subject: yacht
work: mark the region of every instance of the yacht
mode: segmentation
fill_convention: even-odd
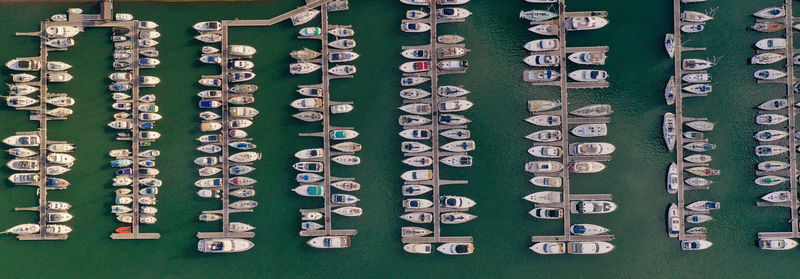
[[[780,31],[785,29],[783,24],[774,22],[756,22],[753,26],[749,27],[752,29],[761,32],[767,33]]]
[[[699,164],[703,164],[708,163],[712,161],[712,157],[708,155],[700,154],[694,154],[684,158],[685,161],[691,163]]]
[[[583,82],[590,82],[603,81],[608,78],[608,72],[601,70],[578,70],[571,72],[567,75],[573,80]]]
[[[670,58],[674,58],[675,45],[674,34],[668,33],[667,33],[664,40],[665,48]]]
[[[360,55],[356,53],[351,51],[344,51],[342,52],[337,52],[329,53],[328,58],[329,62],[332,63],[350,62],[358,58]]]
[[[437,48],[437,54],[438,58],[443,59],[447,59],[458,58],[463,56],[467,54],[470,50],[462,47],[454,46],[445,46]],[[462,61],[466,69],[466,61]]]
[[[789,250],[794,248],[798,246],[798,242],[794,240],[790,239],[759,239],[758,244],[760,249],[769,250]]]
[[[465,100],[449,100],[443,101],[438,103],[437,107],[439,112],[443,113],[460,112],[467,110],[473,106],[472,102]]]
[[[415,157],[410,157],[403,160],[402,162],[408,165],[416,167],[426,167],[432,165],[432,159],[428,156],[413,156]]]
[[[431,147],[422,143],[411,141],[403,141],[405,142],[401,142],[401,150],[405,153],[419,153],[423,152],[428,151],[432,148]]]
[[[531,161],[526,163],[524,168],[526,172],[535,173],[552,173],[561,171],[563,168],[563,164],[559,162],[553,161]]]
[[[425,212],[414,212],[412,213],[408,213],[400,216],[400,218],[409,222],[420,224],[428,223],[432,222],[433,215],[431,213]]]
[[[705,240],[682,240],[681,242],[681,246],[682,250],[686,251],[703,250],[708,248],[712,246],[712,242]]]
[[[238,82],[242,82],[251,80],[256,76],[253,72],[247,71],[238,71],[234,72],[229,72],[228,75],[229,80],[228,81],[233,83]]]
[[[687,74],[683,75],[682,79],[684,82],[691,83],[707,83],[711,82],[711,76],[710,74],[702,73],[695,73],[693,74]]]
[[[762,69],[754,72],[753,76],[757,79],[762,80],[774,80],[786,77],[786,73],[777,70],[771,69]]]
[[[550,51],[558,50],[560,48],[560,44],[558,39],[537,39],[539,40],[534,40],[527,43],[523,46],[525,49],[533,52]]]
[[[436,10],[436,15],[438,19],[449,20],[455,19],[456,20],[461,19],[465,19],[473,13],[468,10],[463,8],[441,8]]]
[[[757,132],[754,136],[755,139],[761,142],[767,142],[782,139],[788,136],[788,133],[784,131],[776,130],[764,130]]]
[[[402,192],[404,196],[415,196],[419,195],[424,194],[431,191],[433,189],[432,188],[428,186],[418,185],[406,185],[402,186]]]
[[[8,150],[8,153],[13,156],[19,158],[30,157],[38,154],[37,152],[27,148],[13,148]]]
[[[670,152],[674,149],[676,141],[675,118],[674,114],[669,112],[664,114],[663,118],[662,131],[664,140]]]
[[[407,62],[402,64],[399,68],[402,71],[406,73],[425,72],[430,70],[430,61],[418,61],[416,62]]]
[[[789,191],[775,191],[770,193],[769,193],[761,197],[762,200],[769,202],[777,203],[782,202],[789,202],[791,198],[791,192]]]
[[[784,115],[780,114],[760,114],[756,116],[756,124],[765,125],[774,125],[782,123],[788,120],[788,117]]]
[[[56,38],[58,39],[53,39],[47,40],[45,44],[50,47],[62,49],[67,48],[74,45],[75,41],[71,38]]]
[[[579,200],[570,201],[570,208],[573,213],[586,214],[603,214],[612,212],[616,210],[617,206],[616,204],[610,201]]]
[[[340,49],[351,49],[355,47],[356,45],[356,41],[352,39],[339,39],[332,41],[327,45],[333,48]]]
[[[596,16],[582,16],[578,17],[569,17],[565,19],[565,23],[564,25],[567,31],[595,30],[603,27],[607,25],[609,21],[604,18]]]
[[[773,186],[781,184],[787,181],[788,179],[783,177],[772,175],[766,175],[768,176],[763,176],[755,178],[755,182],[757,185],[764,186]]]
[[[16,136],[11,136],[4,139],[2,142],[8,145],[16,147],[38,147],[40,144],[40,137],[37,135],[14,135]]]
[[[786,44],[786,40],[783,38],[765,38],[767,39],[762,39],[756,42],[755,46],[760,49],[763,50],[776,50],[785,49],[787,45]]]
[[[39,71],[42,65],[39,60],[34,59],[30,58],[18,58],[11,60],[5,64],[8,69],[19,71]]]
[[[699,215],[690,215],[686,217],[686,222],[694,224],[698,224],[703,223],[714,219],[711,216],[707,215],[697,214]]]
[[[713,130],[714,126],[714,123],[706,121],[698,120],[697,121],[693,121],[685,123],[686,126],[690,128],[694,129],[698,131],[709,131]]]
[[[541,187],[551,187],[555,188],[563,186],[562,185],[563,181],[561,177],[547,176],[535,176],[529,180],[533,185]]]
[[[529,134],[524,138],[538,142],[551,142],[558,141],[562,139],[561,130],[549,129],[547,130],[542,130]]]
[[[254,247],[254,243],[246,239],[236,238],[209,238],[207,239],[202,239],[198,241],[198,251],[206,253],[233,253],[246,251]]]
[[[310,9],[297,14],[296,15],[291,17],[291,19],[293,26],[296,26],[301,25],[307,23],[316,17],[316,16],[321,12],[315,9]]]
[[[763,65],[772,64],[783,60],[787,57],[786,56],[781,54],[775,53],[762,53],[756,55],[751,58],[751,64]]]
[[[606,124],[583,124],[574,127],[571,131],[572,134],[579,137],[598,137],[607,135],[607,128]]]
[[[606,56],[604,52],[576,52],[569,55],[568,58],[571,62],[582,65],[605,65]]]
[[[470,123],[471,121],[462,115],[450,114],[440,114],[438,120],[439,123],[443,125],[462,125]]]
[[[680,232],[680,225],[681,221],[679,217],[678,207],[675,203],[671,203],[667,213],[667,230],[669,237],[673,238],[677,238]]]
[[[407,49],[402,52],[401,53],[402,56],[408,59],[430,59],[430,50],[426,49],[422,49],[410,48],[412,49]]]
[[[779,155],[785,153],[790,150],[789,149],[789,148],[783,146],[777,145],[758,145],[760,146],[756,146],[755,151],[756,155],[761,157],[768,156],[774,156]]]
[[[609,229],[598,225],[590,224],[574,224],[570,226],[570,232],[574,235],[600,235],[609,232]]]
[[[555,191],[539,191],[541,192],[536,192],[523,197],[524,200],[535,203],[540,204],[554,204],[562,202],[561,192]]]
[[[431,29],[430,25],[426,23],[404,22],[402,23],[401,24],[401,31],[411,33],[417,33],[426,32],[430,30]]]
[[[39,89],[40,88],[29,85],[21,85],[15,84],[9,86],[9,94],[11,95],[22,96],[30,94],[34,92],[39,91]]]
[[[787,169],[789,166],[789,164],[785,162],[779,161],[765,161],[765,162],[758,163],[757,168],[762,171],[777,171]]]
[[[612,251],[616,247],[608,242],[600,241],[596,242],[571,242],[567,243],[567,252],[570,254],[604,254]]]
[[[331,75],[342,76],[352,75],[352,74],[356,73],[356,67],[351,65],[339,65],[329,69],[328,71]]]
[[[19,96],[13,95],[6,98],[7,105],[10,107],[16,108],[20,108],[29,106],[38,103],[38,100],[25,96]]]
[[[549,70],[524,70],[523,73],[523,81],[527,82],[538,83],[548,82],[557,80],[561,76],[557,71]]]
[[[557,36],[559,33],[559,27],[557,23],[557,20],[552,20],[556,23],[552,23],[538,24],[528,28],[529,31],[540,35],[547,36]]]
[[[563,218],[563,209],[561,208],[539,207],[537,207],[529,211],[529,214],[536,218],[543,219],[559,219]]]
[[[758,108],[762,110],[766,110],[770,111],[773,110],[777,110],[785,108],[789,106],[788,101],[787,99],[783,99],[779,98],[780,99],[773,99],[765,102],[759,105]]]
[[[63,96],[59,96],[57,97],[49,98],[44,101],[47,103],[56,106],[60,107],[64,107],[71,106],[75,104],[75,99],[74,99],[70,97]]]
[[[430,77],[423,77],[418,76],[414,77],[405,77],[401,78],[400,83],[401,81],[401,86],[414,86],[430,81]]]
[[[438,246],[436,250],[444,254],[451,255],[468,255],[474,253],[474,245],[471,243],[446,243]],[[449,1],[447,0],[436,0],[439,1]]]
[[[462,212],[449,212],[440,214],[440,222],[443,224],[458,224],[465,223],[474,219],[478,217],[477,216],[470,214]]]
[[[698,167],[693,167],[685,170],[688,172],[699,176],[707,176],[718,175],[722,172],[719,170],[710,168],[702,166]]]
[[[406,181],[422,181],[429,180],[433,178],[433,174],[431,170],[423,169],[421,170],[412,170],[404,172],[401,176],[402,179]]]
[[[570,155],[575,156],[591,156],[608,155],[612,153],[616,149],[613,145],[609,143],[599,142],[583,142],[581,143],[573,143],[569,144],[569,151]]]
[[[520,19],[525,19],[531,21],[543,21],[552,19],[558,17],[558,14],[555,13],[550,11],[540,10],[531,10],[529,11],[520,11],[519,15]]]
[[[694,71],[705,70],[715,65],[711,62],[707,60],[701,59],[683,59],[682,64],[682,69],[685,70],[690,71]]]
[[[222,39],[222,35],[217,33],[204,33],[206,34],[201,34],[194,37],[195,39],[200,41],[204,43],[217,43],[221,41]]]
[[[215,31],[219,31],[223,28],[221,22],[217,21],[206,21],[204,22],[199,22],[193,25],[193,28],[198,31],[203,32]]]
[[[430,96],[432,94],[429,92],[421,89],[415,88],[411,88],[409,89],[405,89],[400,91],[400,96],[405,99],[412,100],[416,100],[425,98]]]
[[[429,14],[424,11],[420,10],[408,10],[406,13],[406,18],[409,19],[421,19],[427,17]]]
[[[52,26],[45,29],[45,33],[48,38],[64,38],[73,37],[84,30],[82,27],[64,26]]]
[[[700,212],[707,212],[711,210],[716,210],[720,208],[720,203],[718,202],[706,201],[698,201],[692,203],[688,205],[686,205],[686,209],[688,210]]]
[[[333,29],[329,29],[328,32],[329,34],[338,37],[349,37],[354,35],[355,34],[353,29],[341,27],[338,27]]]
[[[467,167],[472,166],[472,157],[468,155],[454,155],[446,157],[440,159],[440,162],[446,165],[454,167]]]
[[[570,114],[582,117],[600,117],[610,115],[613,111],[610,105],[606,104],[596,104],[594,105],[590,105],[578,108],[569,112]]]
[[[562,155],[562,150],[560,147],[552,146],[535,146],[528,149],[528,153],[536,157],[543,158],[560,158]]]
[[[429,139],[431,138],[431,131],[428,129],[407,129],[400,132],[399,135],[404,138],[412,140]]]
[[[12,170],[19,171],[38,171],[39,169],[39,162],[38,160],[26,159],[13,159],[6,164],[6,166]]]
[[[449,97],[458,97],[466,95],[470,93],[470,91],[463,88],[464,87],[456,86],[440,86],[437,90],[437,94],[442,97],[448,98]]]
[[[570,164],[570,171],[574,173],[596,173],[604,170],[606,166],[602,163],[590,161],[584,161],[580,162],[574,162]]]
[[[697,33],[702,31],[706,29],[703,23],[698,23],[696,24],[687,24],[680,26],[680,30],[685,33]]]
[[[414,114],[419,115],[424,115],[431,114],[432,106],[428,103],[410,103],[399,107],[399,109],[405,112]]]
[[[331,183],[331,187],[344,191],[356,191],[360,189],[360,184],[354,181],[339,181]]]
[[[753,13],[753,16],[764,19],[775,19],[780,18],[786,16],[786,13],[784,9],[779,7],[768,7]]]
[[[708,21],[713,19],[713,17],[704,14],[699,12],[691,11],[683,11],[680,16],[682,21],[693,22],[698,22],[700,23]]]
[[[557,115],[536,115],[525,119],[525,121],[534,125],[546,127],[558,126],[561,125],[562,121],[561,122],[561,117]]]
[[[361,160],[360,157],[352,155],[340,155],[335,157],[331,158],[332,161],[342,165],[347,165],[349,166],[356,165],[360,164]]]
[[[558,66],[560,62],[559,55],[531,55],[523,59],[523,62],[530,66],[537,67],[549,67]]]
[[[528,248],[538,254],[546,255],[557,254],[564,254],[566,251],[566,246],[564,242],[539,242]]]
[[[431,207],[435,204],[429,200],[412,198],[413,199],[406,199],[402,201],[402,204],[403,208],[429,208]]]

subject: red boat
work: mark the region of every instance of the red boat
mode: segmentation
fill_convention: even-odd
[[[116,233],[132,233],[132,226],[122,226],[124,227],[120,227],[115,230]]]

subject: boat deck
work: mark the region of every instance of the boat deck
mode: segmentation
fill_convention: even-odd
[[[797,132],[796,125],[796,120],[797,110],[796,106],[790,105],[786,111],[788,114],[788,125],[787,129],[789,133],[788,140],[789,155],[788,160],[789,165],[788,176],[790,196],[791,200],[786,203],[773,204],[762,202],[757,202],[757,206],[773,206],[788,207],[790,212],[790,232],[762,232],[758,233],[758,238],[763,239],[786,238],[800,238],[800,232],[798,226],[798,186],[797,153],[795,149],[797,146],[797,140],[793,135]],[[793,88],[795,82],[793,58],[795,54],[800,52],[794,49],[793,32],[793,25],[800,22],[800,18],[792,16],[793,0],[784,0],[784,8],[787,13],[785,17],[774,20],[784,24],[785,31],[784,37],[786,40],[787,45],[782,54],[786,55],[786,69],[787,77],[780,79],[780,83],[785,83],[786,87],[786,94],[789,104],[793,104],[797,101]],[[757,172],[757,175],[761,175],[766,172]]]
[[[567,43],[566,38],[567,31],[564,22],[567,17],[584,16],[607,16],[607,12],[601,11],[573,12],[567,12],[565,0],[558,0],[559,26],[558,38],[562,47],[552,53],[561,57],[559,68],[560,79],[556,81],[540,83],[530,83],[535,86],[559,86],[561,107],[557,114],[566,121],[560,125],[562,137],[560,141],[549,143],[535,143],[534,145],[548,145],[559,146],[565,151],[561,159],[564,169],[557,174],[562,178],[563,202],[557,204],[541,205],[535,205],[534,207],[544,206],[562,208],[564,212],[563,223],[563,234],[548,236],[532,236],[530,241],[535,242],[557,241],[562,242],[585,241],[610,241],[614,239],[613,235],[609,234],[590,236],[572,235],[570,231],[572,210],[570,208],[570,201],[593,200],[612,201],[612,196],[608,194],[571,194],[570,172],[569,167],[570,163],[577,161],[610,161],[612,156],[571,156],[567,151],[569,147],[570,124],[609,123],[611,118],[606,117],[586,118],[570,117],[568,89],[582,89],[605,88],[609,86],[608,81],[590,82],[574,82],[568,81],[567,62],[567,54],[584,51],[601,52],[605,53],[609,50],[609,46],[571,47],[566,47]],[[534,173],[534,175],[555,175],[552,173]],[[533,115],[542,114],[552,114],[556,112],[547,112],[543,113],[533,113]]]

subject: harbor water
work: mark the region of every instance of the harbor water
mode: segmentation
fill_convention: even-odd
[[[78,101],[69,120],[49,122],[49,138],[78,144],[76,165],[63,177],[73,184],[67,191],[51,191],[48,199],[72,203],[73,220],[66,224],[74,229],[66,241],[20,241],[10,236],[0,238],[1,278],[203,278],[224,276],[234,278],[473,278],[591,277],[605,278],[798,278],[797,251],[765,252],[756,247],[757,231],[788,231],[789,210],[781,207],[755,207],[760,196],[773,190],[753,184],[756,158],[753,154],[756,104],[786,95],[782,84],[756,85],[751,73],[758,68],[747,63],[757,40],[771,36],[748,30],[754,19],[750,14],[767,6],[780,6],[781,1],[713,1],[683,6],[699,12],[720,7],[703,32],[684,36],[685,46],[707,47],[708,51],[684,53],[685,58],[719,58],[712,70],[714,91],[709,97],[685,99],[685,116],[706,117],[717,126],[705,135],[718,148],[707,153],[714,158],[712,166],[723,171],[709,190],[687,192],[687,201],[712,200],[723,204],[707,227],[714,247],[700,252],[682,252],[678,240],[666,236],[665,215],[668,204],[676,199],[665,191],[666,168],[676,157],[665,149],[661,134],[661,116],[673,108],[664,104],[663,90],[673,66],[663,47],[664,34],[672,31],[672,1],[615,1],[567,0],[567,11],[606,10],[610,24],[597,31],[568,33],[567,46],[610,46],[606,67],[612,86],[603,90],[570,90],[570,107],[606,102],[614,108],[606,140],[617,147],[605,172],[571,176],[572,194],[609,193],[620,207],[613,214],[573,217],[573,223],[594,223],[609,228],[615,236],[613,253],[595,256],[566,255],[542,256],[529,251],[531,235],[562,234],[560,221],[536,220],[527,213],[533,206],[520,198],[534,191],[522,166],[533,157],[525,153],[532,143],[522,137],[536,130],[522,119],[528,116],[524,103],[531,99],[557,100],[557,88],[533,87],[521,81],[526,52],[521,45],[539,37],[526,30],[529,26],[517,13],[539,6],[519,0],[473,0],[463,7],[475,13],[464,23],[441,24],[439,33],[465,36],[470,68],[466,74],[441,76],[440,85],[461,85],[472,92],[468,98],[476,105],[464,114],[473,121],[469,127],[477,144],[471,169],[442,168],[442,179],[467,179],[470,184],[442,186],[442,193],[467,196],[478,203],[469,212],[479,217],[465,224],[443,226],[443,236],[474,236],[476,251],[470,256],[410,255],[402,250],[400,227],[409,225],[397,217],[402,214],[401,173],[409,168],[401,163],[399,126],[401,46],[426,44],[427,36],[401,33],[399,25],[408,7],[395,0],[351,0],[350,11],[330,13],[330,24],[352,24],[360,58],[353,63],[359,69],[354,78],[331,81],[331,100],[354,101],[355,111],[332,118],[333,126],[353,126],[360,134],[362,164],[355,167],[332,166],[334,176],[355,178],[363,187],[356,194],[365,213],[359,218],[333,217],[335,229],[358,229],[350,249],[324,250],[311,249],[299,235],[299,208],[321,208],[322,201],[293,194],[295,151],[323,146],[318,138],[298,137],[298,133],[320,131],[320,124],[295,120],[289,103],[298,97],[296,85],[320,83],[320,73],[294,77],[288,73],[289,51],[305,47],[319,49],[318,41],[296,39],[298,28],[285,21],[271,27],[230,28],[230,43],[256,46],[254,83],[260,87],[253,106],[261,112],[248,132],[264,156],[250,176],[258,180],[255,213],[234,215],[233,220],[256,226],[255,248],[240,254],[212,255],[196,252],[197,232],[219,231],[219,223],[202,223],[196,219],[202,210],[218,209],[220,202],[197,197],[193,182],[199,178],[192,160],[202,154],[194,149],[200,134],[196,93],[204,89],[196,81],[204,74],[218,74],[218,68],[198,61],[201,46],[191,26],[198,21],[229,19],[268,19],[303,4],[300,0],[275,0],[262,2],[200,3],[118,2],[115,10],[159,23],[160,66],[141,73],[161,77],[161,84],[142,93],[155,93],[163,118],[154,129],[164,135],[152,147],[162,151],[157,167],[164,182],[158,197],[158,224],[142,226],[142,232],[160,232],[162,239],[137,241],[111,240],[108,236],[119,224],[109,210],[114,198],[108,150],[127,147],[114,139],[117,132],[106,126],[114,113],[107,77],[112,71],[110,29],[93,27],[75,37],[76,45],[65,52],[51,52],[50,60],[71,63],[72,82],[51,85],[51,92],[65,92]],[[95,14],[99,4],[1,3],[0,16],[7,19],[0,34],[0,61],[38,55],[38,41],[31,37],[15,37],[14,32],[36,31],[40,21],[74,6]],[[37,205],[33,187],[14,186],[6,180],[11,171],[4,167],[0,171],[0,229],[36,221],[36,214],[12,209]],[[37,129],[26,113],[3,106],[0,110],[0,137]],[[3,67],[0,74],[7,81],[11,72]],[[2,153],[0,160],[4,165],[12,156]]]

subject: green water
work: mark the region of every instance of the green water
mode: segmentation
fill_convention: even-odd
[[[297,137],[298,132],[317,132],[320,126],[294,120],[288,103],[297,97],[295,85],[319,83],[319,74],[293,78],[287,73],[288,51],[302,47],[319,48],[314,42],[295,39],[297,29],[285,22],[269,28],[236,28],[231,31],[231,42],[256,46],[256,83],[261,87],[254,106],[262,112],[248,131],[266,157],[255,165],[259,205],[253,213],[234,218],[256,226],[255,248],[243,254],[206,255],[196,252],[196,232],[219,230],[218,224],[201,223],[196,219],[201,210],[218,208],[217,202],[196,197],[192,182],[198,178],[192,159],[198,155],[195,139],[199,134],[195,93],[203,89],[196,82],[201,74],[217,74],[218,68],[198,62],[200,43],[193,40],[192,23],[205,20],[269,18],[302,4],[296,0],[248,3],[117,3],[117,10],[159,23],[161,66],[142,73],[161,77],[163,83],[144,92],[157,94],[164,119],[156,124],[163,137],[154,146],[163,152],[158,162],[164,184],[158,197],[159,222],[142,230],[162,233],[161,241],[111,241],[107,235],[119,225],[108,211],[114,197],[107,151],[126,146],[113,140],[115,132],[105,126],[113,114],[106,77],[111,71],[109,29],[90,29],[76,37],[77,44],[67,52],[51,54],[51,59],[73,64],[74,81],[52,87],[51,92],[66,92],[77,99],[76,113],[66,122],[51,122],[50,138],[78,144],[77,165],[65,177],[73,183],[69,190],[49,194],[52,199],[71,202],[74,219],[67,224],[75,229],[66,242],[23,242],[10,237],[0,238],[0,277],[134,278],[184,277],[283,278],[397,278],[415,276],[426,278],[511,278],[587,276],[609,278],[759,278],[797,278],[796,252],[764,252],[755,246],[757,231],[788,231],[788,209],[755,207],[759,196],[773,190],[754,186],[753,166],[758,160],[752,155],[755,105],[785,93],[780,85],[755,85],[747,59],[754,53],[752,43],[768,36],[745,30],[754,20],[748,14],[779,1],[714,1],[686,6],[697,11],[722,6],[703,33],[687,36],[689,46],[708,46],[708,52],[690,53],[685,57],[721,57],[713,70],[715,91],[709,97],[686,99],[686,115],[703,116],[718,123],[714,132],[706,134],[716,145],[713,166],[723,170],[710,191],[688,192],[687,200],[708,199],[722,202],[722,210],[713,214],[716,220],[708,224],[712,249],[688,254],[665,235],[664,214],[667,204],[676,198],[664,191],[664,174],[674,155],[668,154],[661,140],[660,116],[671,108],[663,104],[663,87],[673,68],[662,47],[663,35],[672,29],[672,1],[609,1],[569,0],[568,11],[607,10],[611,24],[598,31],[569,34],[569,46],[610,45],[606,69],[611,75],[610,89],[573,91],[569,104],[609,103],[615,110],[606,140],[618,146],[607,169],[600,174],[572,176],[572,193],[611,193],[620,209],[610,215],[573,217],[574,222],[592,222],[611,228],[616,237],[614,253],[597,256],[539,256],[528,250],[530,235],[560,234],[560,222],[535,220],[526,213],[532,206],[519,198],[534,190],[522,168],[530,142],[522,137],[535,129],[523,121],[527,99],[555,99],[558,93],[553,88],[535,88],[521,82],[523,43],[536,38],[516,15],[535,6],[516,0],[474,0],[465,7],[475,13],[466,23],[442,25],[440,33],[457,33],[467,38],[471,67],[466,75],[444,76],[441,83],[462,85],[473,92],[468,98],[476,104],[467,114],[477,147],[474,167],[462,169],[443,168],[443,178],[468,179],[471,184],[446,186],[443,193],[469,196],[479,204],[469,212],[480,217],[466,224],[445,227],[445,235],[473,235],[476,246],[475,255],[459,257],[410,255],[403,252],[399,237],[401,206],[399,174],[407,169],[400,161],[398,127],[400,45],[424,44],[426,36],[402,34],[398,28],[406,7],[393,0],[351,0],[351,11],[330,14],[331,24],[352,24],[357,32],[357,78],[332,82],[333,100],[355,101],[354,112],[333,118],[333,125],[354,126],[362,135],[356,140],[364,145],[359,167],[333,167],[337,176],[354,176],[364,186],[357,194],[366,213],[360,218],[334,218],[335,228],[360,230],[349,249],[322,252],[308,247],[299,235],[298,209],[320,207],[320,201],[300,197],[288,190],[294,187],[293,152],[322,145],[319,139]],[[95,12],[98,5],[34,4],[0,4],[0,15],[7,19],[0,35],[0,61],[37,54],[37,40],[13,35],[16,31],[36,31],[39,21],[74,5]],[[2,168],[3,185],[0,190],[0,229],[37,220],[33,213],[13,212],[14,207],[35,206],[34,190],[5,182],[9,169]],[[24,112],[0,109],[0,137],[36,128]],[[2,154],[3,164],[11,158]]]

